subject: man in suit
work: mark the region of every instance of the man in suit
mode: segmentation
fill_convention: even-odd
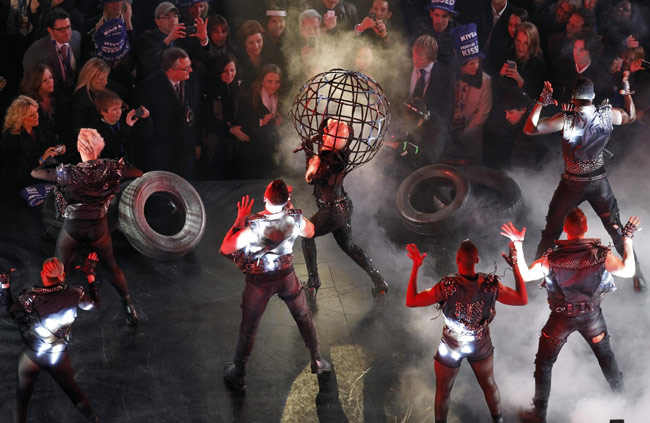
[[[140,143],[134,146],[136,165],[144,171],[163,170],[175,173],[191,181],[194,175],[194,164],[200,153],[200,142],[196,119],[200,116],[199,109],[200,94],[197,80],[192,76],[192,61],[184,50],[172,46],[163,52],[161,60],[161,70],[155,73],[138,85],[136,95],[139,103],[149,109],[154,131],[150,137],[143,136]]]
[[[508,22],[514,8],[507,0],[482,0],[474,7],[468,9],[466,14],[462,16],[462,23],[475,23],[477,26],[480,48],[487,53],[487,65],[485,69],[487,73],[493,76],[498,73],[505,60],[505,56],[508,52],[504,49],[509,45],[510,36],[508,32]]]
[[[26,52],[23,58],[23,65],[24,69],[42,62],[46,64],[52,69],[55,82],[55,94],[71,97],[76,81],[78,73],[82,65],[81,58],[81,34],[72,28],[68,12],[60,8],[55,8],[50,13],[47,20],[47,35],[34,42]]]
[[[596,36],[591,30],[585,30],[580,32],[574,37],[573,42],[572,57],[562,58],[555,62],[550,71],[551,79],[554,89],[553,94],[555,99],[561,103],[566,103],[571,102],[574,83],[580,77],[584,77],[590,79],[593,83],[596,95],[594,103],[598,104],[606,98],[611,98],[613,94],[611,86],[611,75],[594,59],[598,57],[599,44]]]
[[[454,72],[450,70],[448,66],[441,62],[437,61],[438,47],[436,40],[430,35],[422,35],[416,39],[412,49],[412,59],[414,68],[411,75],[409,90],[409,97],[419,97],[423,98],[433,117],[440,118],[445,125],[450,124],[453,110],[454,102],[453,92],[454,88]]]

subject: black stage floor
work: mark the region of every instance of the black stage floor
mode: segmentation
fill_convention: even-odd
[[[454,271],[454,253],[459,241],[468,236],[478,244],[482,255],[479,270],[505,272],[499,253],[507,249],[507,240],[498,235],[498,224],[481,227],[481,221],[446,238],[428,238],[407,233],[396,219],[392,203],[381,196],[393,188],[369,185],[369,172],[349,175],[346,185],[355,204],[354,237],[367,250],[390,284],[390,301],[384,308],[373,305],[370,279],[340,251],[330,236],[318,240],[319,264],[323,283],[315,316],[323,354],[335,366],[332,375],[317,377],[309,373],[309,355],[284,304],[275,296],[264,315],[248,369],[248,390],[244,396],[229,391],[222,378],[223,365],[232,358],[240,317],[240,301],[245,279],[233,265],[217,253],[221,239],[234,220],[237,202],[243,194],[252,194],[259,210],[266,181],[195,182],[205,204],[208,219],[206,233],[198,247],[183,258],[169,262],[156,262],[135,251],[118,231],[114,233],[115,254],[125,273],[142,321],[137,329],[126,328],[118,295],[106,280],[101,286],[103,308],[97,312],[80,312],[74,327],[70,353],[77,380],[103,422],[433,422],[433,356],[441,333],[442,319],[434,308],[415,310],[404,307],[404,296],[411,265],[404,252],[404,242],[417,241],[430,255],[421,271],[420,289],[432,286],[444,273]],[[648,389],[648,295],[634,293],[627,279],[604,306],[620,367],[626,376],[627,394],[613,398],[586,344],[576,334],[565,348],[556,366],[549,418],[558,422],[608,422],[610,418],[624,418],[630,423],[648,422],[650,396]],[[544,291],[530,284],[530,305],[520,308],[499,305],[492,330],[495,347],[495,372],[506,421],[515,421],[516,407],[528,405],[533,391],[533,364],[537,337],[548,313]],[[53,254],[53,241],[41,237],[44,230],[38,211],[6,203],[1,213],[0,269],[17,268],[13,281],[13,292],[37,283],[42,259]],[[16,379],[16,357],[21,344],[17,329],[3,310],[0,314],[0,422],[9,422],[12,411]],[[30,407],[30,422],[82,422],[82,418],[46,373],[39,378]],[[488,409],[470,368],[464,363],[452,393],[450,423],[490,421]],[[543,175],[536,175],[520,182],[529,206],[520,223],[530,226],[526,252],[534,252],[547,203],[558,179],[557,172],[538,191],[536,183]],[[619,182],[619,202],[629,210],[632,201],[650,204],[647,188],[643,188],[643,168],[637,169],[634,194]],[[294,202],[308,216],[316,210],[309,186],[294,177]],[[306,272],[299,242],[295,251],[297,275],[304,279]],[[647,264],[647,235],[642,232],[635,241]],[[597,236],[606,236],[597,220],[592,224]],[[630,169],[621,169],[619,176],[628,178]],[[505,283],[513,286],[511,274],[506,272]],[[647,213],[648,207],[634,210],[637,214]],[[107,279],[100,271],[99,281]]]

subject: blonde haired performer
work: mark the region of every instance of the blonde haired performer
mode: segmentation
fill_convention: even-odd
[[[18,359],[18,386],[16,392],[15,423],[22,423],[27,421],[28,404],[39,374],[43,370],[47,371],[68,396],[74,405],[90,423],[99,421],[85,395],[75,382],[74,373],[67,351],[70,342],[71,326],[76,318],[78,308],[85,310],[100,308],[100,299],[95,280],[95,269],[97,262],[97,254],[93,252],[88,256],[82,269],[86,275],[88,283],[88,291],[79,286],[66,285],[64,267],[61,261],[53,256],[44,261],[40,274],[43,285],[23,290],[15,301],[11,293],[9,273],[0,273],[0,301],[18,325],[23,343]]]
[[[60,165],[55,169],[36,168],[32,173],[32,177],[56,182],[55,195],[58,207],[65,219],[63,226],[57,239],[55,253],[65,265],[66,272],[70,270],[79,244],[85,242],[98,252],[102,262],[111,273],[111,282],[120,295],[125,309],[127,325],[137,326],[138,316],[130,297],[125,276],[114,257],[111,235],[108,226],[106,214],[110,201],[119,191],[121,177],[138,177],[142,175],[141,170],[126,166],[123,160],[99,159],[100,154],[104,147],[104,140],[95,129],[81,128],[77,141],[77,149],[82,159],[81,163],[74,165]]]

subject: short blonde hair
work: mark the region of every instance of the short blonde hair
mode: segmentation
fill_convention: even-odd
[[[92,86],[93,81],[105,74],[108,75],[110,72],[110,68],[108,64],[101,59],[97,58],[91,58],[86,62],[82,68],[74,92],[78,91],[82,87],[86,89],[86,91],[90,93],[95,91]]]
[[[92,128],[81,128],[77,140],[77,148],[80,153],[84,152],[83,153],[89,156],[94,156],[98,157],[103,149],[105,145],[104,140],[97,130]]]
[[[415,41],[413,46],[413,50],[425,53],[432,61],[436,61],[438,54],[438,44],[435,38],[430,35],[425,34],[418,37]]]
[[[36,100],[24,95],[20,95],[13,101],[7,110],[4,121],[3,132],[9,130],[11,134],[17,135],[21,133],[23,126],[24,119],[28,116],[31,106],[38,108],[39,106]]]

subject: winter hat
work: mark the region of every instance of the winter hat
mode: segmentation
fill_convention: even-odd
[[[108,62],[114,62],[119,60],[126,56],[130,50],[130,44],[127,38],[127,34],[123,20],[119,18],[114,18],[106,21],[98,28],[94,36],[95,45],[95,49],[98,57]]]
[[[530,96],[523,90],[517,86],[512,86],[506,93],[503,99],[502,104],[503,109],[506,110],[521,109],[529,107],[533,102]]]
[[[448,12],[453,15],[457,15],[459,13],[454,10],[456,0],[431,0],[431,3],[425,7],[425,10],[440,9]]]
[[[450,30],[450,34],[456,56],[461,64],[477,58],[483,58],[485,57],[484,53],[480,51],[476,24],[472,23],[455,27]]]

